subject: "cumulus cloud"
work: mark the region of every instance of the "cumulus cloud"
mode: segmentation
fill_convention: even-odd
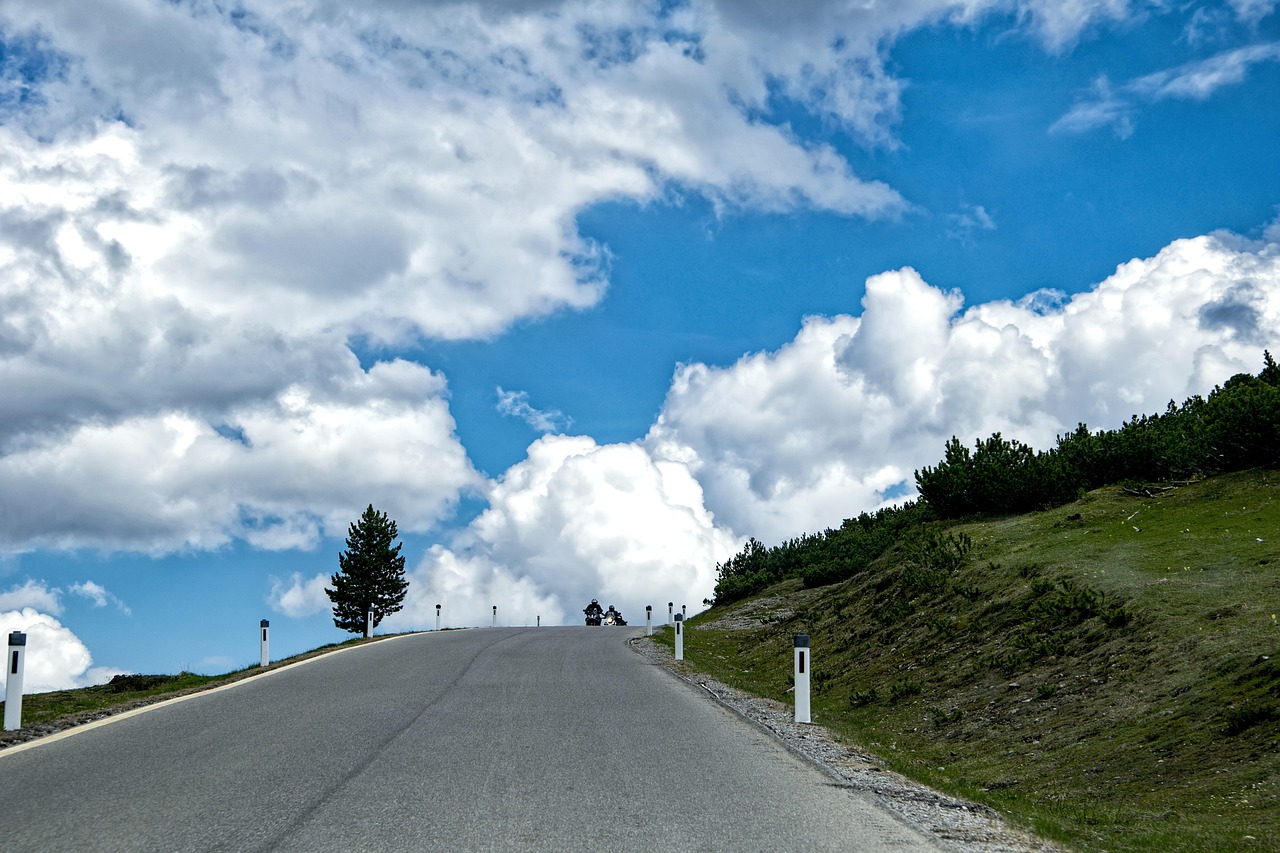
[[[895,214],[905,203],[892,188],[860,178],[832,147],[802,142],[786,125],[760,120],[773,70],[750,63],[751,46],[708,3],[668,10],[642,4],[370,5],[245,3],[231,11],[208,5],[106,0],[90,9],[56,1],[0,9],[7,61],[3,85],[23,92],[0,106],[0,381],[7,393],[0,421],[0,499],[17,508],[0,523],[0,548],[99,547],[150,551],[218,547],[237,537],[262,548],[305,547],[371,498],[393,511],[409,531],[427,529],[477,480],[454,434],[443,379],[423,366],[358,364],[352,343],[491,337],[521,319],[593,306],[605,292],[607,252],[577,234],[576,215],[590,204],[620,198],[658,200],[673,187],[704,194],[722,209],[817,207],[870,218]],[[846,72],[872,81],[878,77],[872,34]],[[555,417],[513,404],[537,426]],[[889,113],[873,106],[865,134]],[[414,473],[429,458],[436,477]]]
[[[57,614],[62,612],[60,590],[50,588],[42,582],[28,579],[22,585],[0,593],[0,610],[17,610],[30,608]]]
[[[1234,373],[1259,370],[1262,348],[1280,346],[1280,245],[1252,243],[1227,233],[1173,242],[1155,257],[1131,260],[1094,288],[1069,298],[1034,294],[1018,302],[1000,301],[964,308],[961,294],[937,289],[908,267],[869,278],[860,316],[809,317],[795,339],[776,351],[750,354],[728,368],[689,363],[678,368],[660,415],[644,442],[654,459],[680,461],[696,476],[717,523],[741,535],[777,540],[830,525],[883,504],[914,484],[913,470],[938,460],[944,442],[954,434],[967,443],[997,431],[1044,449],[1081,419],[1095,428],[1115,428],[1132,414],[1163,410],[1166,402],[1205,393]]]
[[[17,631],[27,634],[27,643],[24,659],[23,693],[28,694],[83,687],[103,683],[123,671],[111,668],[92,666],[92,657],[81,640],[53,616],[43,613],[32,606],[12,610],[0,610],[0,635],[7,638],[10,632]]]
[[[488,624],[493,604],[508,624],[533,624],[540,614],[544,624],[578,620],[578,611],[593,597],[618,606],[630,620],[643,613],[644,606],[672,600],[697,605],[713,591],[715,564],[731,555],[742,543],[721,527],[704,507],[701,487],[682,462],[655,459],[639,444],[598,445],[588,437],[545,436],[531,445],[526,459],[514,466],[489,488],[489,506],[449,548],[435,546],[411,573],[412,582],[404,611],[388,619],[391,625],[433,626],[436,603],[453,625]]]
[[[136,415],[113,424],[88,424],[48,437],[32,438],[0,459],[0,501],[10,507],[0,522],[0,537],[6,542],[66,548],[86,546],[151,551],[218,547],[237,537],[264,549],[310,548],[321,535],[338,535],[369,501],[389,511],[405,531],[426,531],[449,513],[461,490],[477,487],[480,481],[455,435],[441,377],[418,365],[398,361],[356,371],[335,387],[323,390],[296,386],[285,388],[274,400],[229,408],[222,429],[190,412]]]
[[[963,294],[934,287],[909,267],[869,278],[859,315],[809,316],[794,339],[775,351],[748,354],[731,366],[680,365],[659,415],[643,442],[601,446],[588,437],[544,436],[488,490],[489,507],[452,543],[434,546],[412,571],[406,609],[388,620],[391,628],[431,627],[440,603],[446,625],[488,625],[494,603],[505,625],[577,620],[579,607],[594,596],[634,617],[666,600],[695,605],[712,592],[715,565],[739,549],[747,535],[774,542],[832,525],[914,494],[914,470],[936,462],[953,434],[967,443],[998,431],[1043,449],[1082,420],[1095,428],[1116,428],[1132,414],[1162,410],[1168,401],[1204,393],[1236,372],[1258,370],[1263,347],[1280,348],[1280,245],[1223,233],[1174,242],[1154,257],[1131,260],[1097,286],[1071,297],[1053,291],[965,307]],[[300,594],[305,581],[296,576],[290,589]]]
[[[305,548],[336,534],[369,502],[387,510],[407,533],[436,529],[466,492],[485,493],[490,505],[455,541],[434,547],[413,569],[409,603],[391,626],[431,626],[439,602],[448,624],[487,624],[494,603],[504,623],[575,621],[584,601],[596,596],[638,619],[645,604],[696,603],[712,592],[714,564],[739,549],[744,535],[778,538],[833,522],[902,492],[916,466],[934,461],[944,438],[1003,429],[1040,442],[1081,411],[1102,423],[1253,365],[1250,347],[1275,338],[1274,263],[1266,253],[1216,238],[1176,245],[1079,297],[963,308],[963,300],[902,269],[870,280],[860,316],[810,317],[793,342],[726,367],[683,365],[645,442],[602,446],[585,437],[543,436],[520,463],[486,485],[457,439],[444,376],[408,361],[361,364],[353,347],[494,337],[520,321],[595,306],[607,291],[608,250],[578,233],[577,215],[596,203],[699,193],[721,211],[818,209],[871,219],[897,216],[910,205],[894,188],[862,176],[833,146],[807,141],[771,114],[780,95],[841,126],[863,145],[893,147],[902,86],[886,61],[895,38],[918,27],[1011,14],[1050,50],[1066,49],[1091,27],[1131,15],[1127,0],[912,0],[900,3],[826,2],[555,3],[243,2],[233,8],[142,0],[53,1],[0,8],[6,56],[0,105],[0,449],[0,551],[80,547],[154,552],[219,548],[236,539],[262,549]],[[1236,53],[1089,100],[1059,130],[1128,126],[1126,99],[1206,94],[1270,54]],[[89,652],[57,620],[60,592],[31,582],[0,596],[0,609],[40,626],[60,655],[47,683],[91,679]],[[328,609],[324,575],[295,574],[272,582],[271,606],[298,618]],[[543,432],[564,429],[569,418],[499,388],[500,408]],[[959,234],[995,226],[986,209],[973,205],[952,221]],[[97,606],[126,606],[89,580],[68,590]],[[1242,18],[1266,13],[1260,0],[1238,0]]]
[[[332,603],[324,591],[331,579],[330,574],[320,573],[308,578],[295,571],[287,581],[272,577],[268,602],[274,609],[290,617],[299,618],[331,610]]]
[[[428,529],[478,480],[454,436],[443,379],[425,367],[359,364],[353,345],[492,337],[522,320],[596,305],[607,287],[608,251],[578,233],[577,215],[593,204],[624,199],[647,203],[677,193],[700,193],[721,211],[819,209],[868,218],[893,217],[909,206],[895,188],[861,176],[833,146],[804,140],[772,114],[779,93],[842,125],[867,146],[892,146],[901,85],[884,62],[895,38],[917,27],[1013,11],[1051,48],[1124,11],[1120,0],[1058,4],[1034,0],[913,0],[909,3],[769,3],[423,3],[244,2],[232,7],[137,0],[103,0],[90,8],[67,0],[0,8],[6,59],[0,104],[0,383],[7,391],[0,423],[0,498],[19,509],[0,522],[0,549],[95,547],[159,551],[218,547],[235,538],[263,548],[305,547],[373,498],[411,530]],[[511,410],[540,428],[560,421],[513,398]],[[442,468],[430,479],[415,474],[427,457]]]
[[[804,145],[784,128],[752,120],[724,90],[728,70],[703,29],[687,31],[647,6],[566,4],[554,13],[534,8],[494,16],[469,5],[349,9],[249,4],[235,14],[214,9],[112,0],[86,15],[65,2],[5,12],[10,33],[41,33],[40,49],[72,69],[65,75],[28,81],[44,104],[30,112],[62,120],[52,140],[8,127],[5,196],[21,200],[46,234],[32,259],[153,298],[175,297],[187,310],[274,316],[287,328],[331,328],[392,338],[411,332],[440,337],[485,337],[517,319],[595,303],[604,288],[597,249],[577,235],[572,219],[583,206],[614,197],[654,198],[673,180],[729,205],[814,205],[873,217],[895,209],[902,200],[884,185],[858,179],[830,147]],[[734,89],[763,92],[766,76],[757,68]],[[134,33],[94,20],[136,20]],[[168,46],[162,51],[134,49],[142,41]]]

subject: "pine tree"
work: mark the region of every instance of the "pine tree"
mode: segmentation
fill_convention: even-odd
[[[395,542],[397,531],[395,522],[369,505],[357,522],[350,525],[346,542],[347,550],[339,554],[339,571],[331,576],[332,587],[324,590],[333,603],[334,622],[337,627],[355,633],[366,633],[366,611],[371,607],[373,614],[373,626],[377,626],[384,617],[401,609],[408,585],[404,570],[405,558],[400,555],[401,544]]]

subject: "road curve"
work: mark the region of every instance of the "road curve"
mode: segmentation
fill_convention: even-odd
[[[555,850],[600,846],[624,849],[938,851],[933,841],[793,756],[770,738],[626,647],[627,628],[545,628],[436,632],[378,642],[25,751],[0,755],[0,850],[19,851],[294,851]]]

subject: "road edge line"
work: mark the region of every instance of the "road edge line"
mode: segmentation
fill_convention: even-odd
[[[50,734],[32,739],[0,750],[0,762],[7,755],[21,752],[71,737],[75,735],[149,712],[164,707],[227,690],[339,654],[370,647],[389,641],[435,633],[430,631],[423,631],[395,635],[383,638],[376,643],[368,643],[337,649],[260,673],[251,674],[227,683],[148,704]]]

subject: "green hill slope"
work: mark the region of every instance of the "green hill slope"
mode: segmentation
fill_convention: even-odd
[[[796,578],[690,619],[685,652],[689,663],[743,689],[789,701],[793,635],[811,635],[814,720],[846,735],[907,775],[985,803],[1045,835],[1084,850],[1280,850],[1280,471],[1256,470],[1228,474],[1140,497],[1111,486],[1051,511],[950,525],[908,538],[845,582],[808,590]]]

